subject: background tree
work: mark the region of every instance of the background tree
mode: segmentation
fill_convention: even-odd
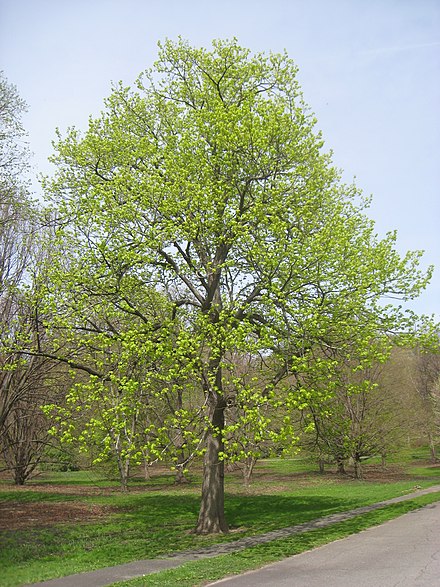
[[[354,472],[357,479],[362,477],[362,458],[381,455],[383,467],[388,456],[404,446],[408,446],[416,442],[420,442],[426,431],[426,407],[414,386],[414,349],[393,346],[390,350],[388,358],[384,362],[373,361],[369,367],[364,366],[360,370],[358,364],[347,365],[342,361],[337,365],[342,371],[333,394],[319,401],[306,401],[302,413],[303,434],[301,438],[301,444],[304,449],[316,455],[321,462],[321,472],[325,462],[333,462],[337,464],[339,473],[345,473],[346,462],[351,461],[354,465]]]
[[[16,87],[7,80],[3,71],[0,72],[0,201],[2,208],[1,224],[13,217],[17,205],[26,199],[26,180],[29,163],[29,154],[27,144],[25,140],[26,134],[22,124],[22,115],[27,109],[26,103],[20,97]],[[9,213],[5,214],[7,208]]]
[[[245,486],[249,487],[254,468],[259,459],[288,453],[297,440],[293,429],[286,424],[289,420],[288,411],[281,398],[286,392],[280,392],[280,401],[276,401],[275,397],[269,397],[265,391],[272,386],[273,367],[271,363],[274,357],[235,353],[225,356],[224,391],[227,402],[225,436],[225,458],[230,469],[240,469]],[[289,378],[285,377],[284,385],[289,385]]]
[[[385,467],[387,456],[405,446],[413,446],[424,442],[425,418],[423,401],[414,385],[414,348],[400,347],[394,347],[389,360],[382,367],[379,372],[377,395],[381,395],[378,403],[384,405],[384,413],[381,417],[384,421],[384,445],[381,453],[382,457],[382,463]]]
[[[371,456],[386,455],[395,445],[395,433],[401,420],[399,408],[379,385],[378,381],[380,368],[378,365],[362,372],[345,372],[332,396],[319,404],[310,405],[309,408],[314,430],[315,444],[320,457],[337,463],[339,473],[345,473],[346,460],[350,460],[354,466],[354,476],[359,479],[363,477],[362,460]]]
[[[76,445],[81,452],[93,453],[92,464],[112,462],[116,465],[122,489],[126,491],[131,465],[155,459],[158,449],[158,434],[163,439],[161,422],[156,419],[157,413],[154,409],[156,392],[160,387],[161,344],[155,337],[153,322],[161,312],[166,313],[166,306],[157,292],[139,288],[131,295],[139,302],[133,314],[127,304],[122,312],[119,306],[125,302],[115,294],[108,291],[108,298],[103,298],[95,295],[93,284],[84,284],[80,291],[75,287],[60,297],[51,296],[50,302],[54,317],[46,323],[46,333],[50,333],[51,348],[41,355],[57,360],[71,368],[75,375],[65,401],[61,405],[46,402],[45,413],[54,416],[57,423],[51,430],[52,434],[58,434],[64,443]],[[79,260],[72,257],[68,260],[69,270],[75,272]],[[52,282],[44,280],[43,287],[52,290]]]
[[[0,241],[0,334],[2,346],[14,327],[16,312],[18,305],[17,288],[24,278],[31,250],[30,237],[32,230],[29,220],[30,208],[24,186],[24,177],[28,164],[28,152],[23,140],[25,134],[21,121],[21,117],[26,108],[25,102],[19,97],[16,87],[8,82],[3,72],[0,72]],[[11,393],[8,383],[14,362],[2,352],[0,377],[1,389],[0,430],[14,402],[15,394]]]
[[[27,107],[14,86],[10,84],[1,71],[0,76],[0,452],[7,467],[12,473],[17,484],[23,484],[40,461],[47,441],[48,424],[40,408],[41,404],[51,397],[50,375],[56,364],[40,357],[27,355],[25,351],[36,339],[38,317],[37,308],[31,294],[37,268],[42,258],[42,251],[38,243],[37,237],[40,227],[37,207],[30,200],[26,179],[28,170],[29,156],[21,118]]]
[[[3,420],[0,436],[0,453],[3,459],[7,470],[10,471],[17,485],[23,485],[41,463],[46,460],[47,450],[52,444],[49,432],[51,421],[43,414],[42,405],[51,400],[61,402],[65,384],[65,377],[57,364],[41,357],[21,355],[20,359],[16,354],[11,356],[14,361],[12,369],[2,381],[3,387],[2,391],[9,396],[8,410],[2,412]]]
[[[46,181],[46,192],[55,202],[60,219],[59,239],[70,240],[82,256],[74,271],[56,271],[53,280],[61,291],[76,290],[76,302],[87,308],[88,292],[93,286],[94,299],[104,299],[132,316],[141,313],[140,298],[132,293],[149,287],[166,295],[171,310],[157,322],[143,321],[136,344],[161,356],[167,368],[160,370],[163,391],[180,375],[191,377],[203,400],[184,414],[193,429],[195,421],[204,458],[201,506],[196,531],[200,533],[227,531],[224,509],[224,463],[228,431],[226,386],[231,377],[228,357],[235,353],[272,357],[264,386],[253,388],[253,407],[249,410],[249,386],[235,380],[236,405],[241,405],[240,426],[272,426],[265,407],[267,403],[294,405],[299,401],[294,387],[282,384],[292,373],[308,367],[307,355],[319,340],[329,340],[332,344],[349,339],[361,322],[371,326],[369,330],[403,327],[403,316],[398,310],[380,306],[381,297],[389,292],[406,297],[416,296],[428,279],[418,269],[419,253],[409,254],[401,259],[394,249],[394,233],[379,241],[364,213],[364,205],[356,187],[342,185],[328,155],[322,154],[322,139],[314,129],[315,122],[303,100],[296,78],[296,66],[284,55],[252,55],[235,42],[214,41],[212,51],[193,48],[182,40],[161,45],[155,69],[139,77],[136,92],[118,85],[106,103],[102,116],[92,121],[83,137],[73,128],[57,146],[55,179]],[[276,431],[282,436],[290,426],[289,418]],[[368,328],[362,329],[365,347]],[[176,323],[183,325],[175,337]],[[321,361],[331,369],[333,361]]]
[[[412,381],[414,385],[422,404],[423,417],[422,428],[430,446],[431,460],[434,463],[438,462],[437,449],[440,437],[440,353],[435,351],[418,348],[413,353],[411,364],[412,370]]]

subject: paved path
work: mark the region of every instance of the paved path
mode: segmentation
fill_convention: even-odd
[[[440,491],[440,484],[432,487],[363,507],[329,516],[309,522],[251,537],[244,538],[231,542],[174,554],[162,559],[146,560],[137,561],[120,565],[32,584],[35,587],[104,587],[112,583],[129,579],[171,568],[176,567],[186,562],[239,551],[260,544],[287,537],[303,532],[327,526],[335,523],[353,518],[364,513],[376,510],[387,505],[404,501],[426,494]],[[379,584],[371,584],[367,587],[384,587]],[[437,587],[435,583],[428,587]],[[326,583],[324,587],[331,587]],[[307,587],[312,587],[308,582]]]
[[[230,579],[224,579],[211,584],[220,587],[392,587],[440,587],[440,502],[412,512],[391,521],[321,547]]]

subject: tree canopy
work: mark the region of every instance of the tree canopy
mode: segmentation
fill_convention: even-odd
[[[45,298],[55,312],[50,327],[83,349],[93,337],[95,369],[99,353],[125,353],[119,368],[89,370],[89,392],[98,385],[101,393],[111,393],[111,385],[117,385],[120,396],[142,384],[144,406],[178,397],[167,426],[179,431],[181,443],[204,455],[204,472],[198,533],[228,531],[224,513],[224,462],[231,448],[239,445],[230,436],[252,428],[256,438],[291,439],[295,436],[288,412],[277,418],[281,406],[298,407],[312,394],[330,393],[337,383],[336,355],[350,362],[354,370],[387,355],[387,334],[412,330],[415,319],[396,306],[383,303],[386,295],[407,299],[417,296],[430,278],[418,268],[420,253],[397,254],[395,232],[381,239],[365,213],[368,203],[355,185],[344,185],[328,153],[298,84],[296,67],[286,54],[253,54],[235,41],[213,41],[212,50],[195,48],[181,40],[159,44],[158,62],[138,78],[134,89],[117,84],[99,117],[91,119],[85,134],[71,128],[56,146],[54,177],[45,181],[46,192],[56,208],[58,259],[51,258]],[[142,450],[153,457],[167,446],[152,422]],[[308,388],[305,375],[312,369],[320,384]],[[136,363],[138,370],[126,370],[128,354]],[[252,367],[242,371],[245,358]],[[62,359],[63,342],[57,350]]]

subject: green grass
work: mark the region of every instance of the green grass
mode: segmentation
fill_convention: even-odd
[[[261,463],[257,463],[257,471],[260,464],[264,464],[264,469],[273,471],[279,474],[305,473],[309,473],[317,468],[313,461],[309,457],[295,456],[297,457],[283,458],[276,458],[266,459]]]
[[[435,466],[415,467],[410,468],[410,472],[414,477],[429,478],[431,479],[436,478],[438,483],[440,480],[440,465]]]
[[[111,587],[176,587],[198,587],[210,582],[251,570],[282,559],[311,549],[348,536],[397,517],[401,515],[440,500],[440,493],[436,493],[386,507],[371,513],[365,514],[344,522],[337,523],[329,527],[311,531],[285,539],[275,541],[227,555],[221,555],[212,559],[206,559],[187,563],[177,568],[168,570],[127,581],[114,583]]]
[[[27,484],[28,486],[53,484],[74,486],[79,485],[84,485],[98,487],[118,487],[119,485],[118,481],[109,478],[96,472],[85,470],[75,471],[60,472],[56,471],[44,472],[36,476]]]
[[[1,502],[15,504],[73,502],[110,508],[105,517],[90,523],[63,524],[12,531],[4,531],[0,537],[0,586],[11,587],[140,559],[159,557],[170,553],[198,548],[297,524],[330,514],[370,504],[410,492],[417,485],[425,487],[438,482],[438,477],[428,475],[422,466],[423,476],[403,474],[404,481],[381,483],[343,479],[331,473],[322,476],[310,470],[310,465],[301,458],[270,460],[260,463],[256,469],[254,482],[249,490],[244,489],[239,476],[230,474],[227,479],[226,513],[232,532],[225,536],[200,537],[190,533],[196,522],[199,504],[199,475],[193,475],[193,483],[179,487],[173,486],[173,476],[162,472],[146,484],[139,479],[134,485],[136,491],[121,495],[110,482],[106,488],[88,473],[81,472],[57,473],[45,473],[26,489],[10,490],[2,483],[0,498]],[[53,484],[59,486],[56,493],[43,491],[44,486]],[[89,495],[77,492],[80,486],[89,487]],[[78,488],[76,494],[67,493],[69,486]],[[142,483],[143,491],[138,490]]]
[[[41,472],[26,484],[27,487],[36,487],[55,484],[57,485],[76,486],[85,486],[92,487],[96,489],[106,489],[113,488],[119,491],[120,485],[118,480],[99,473],[99,470],[95,471],[87,470],[82,470],[78,471],[69,471],[65,472],[53,471]],[[172,472],[166,472],[159,475],[157,474],[148,481],[148,486],[161,486],[174,483],[174,476]],[[130,487],[133,488],[145,486],[145,479],[140,476],[133,476],[130,480]],[[6,485],[4,479],[0,484]]]

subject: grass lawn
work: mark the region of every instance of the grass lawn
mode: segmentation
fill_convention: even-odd
[[[139,559],[153,558],[163,555],[266,532],[408,493],[416,486],[425,487],[440,482],[439,468],[427,466],[425,455],[416,461],[409,459],[405,469],[394,463],[384,475],[377,465],[366,466],[366,481],[356,481],[351,478],[341,478],[331,472],[320,476],[307,461],[296,459],[262,461],[257,468],[251,489],[245,490],[237,473],[227,477],[226,513],[231,529],[230,535],[203,537],[189,533],[196,523],[199,504],[200,478],[196,473],[190,484],[174,486],[173,477],[160,471],[148,482],[137,479],[128,495],[119,493],[117,487],[85,472],[49,473],[37,478],[26,487],[17,489],[4,483],[0,484],[0,511],[3,521],[0,539],[0,586],[10,587]],[[362,529],[362,524],[380,523],[380,516],[403,513],[412,501],[383,510],[321,530],[216,559],[216,570],[224,567],[224,574],[233,570],[231,561],[236,561],[239,570],[274,560],[274,555],[280,557],[311,547],[312,541],[335,539],[335,526],[348,533]],[[169,583],[139,583],[139,585],[197,585],[213,577],[203,576],[203,568],[213,566],[208,560],[184,565],[189,575],[188,583],[172,574]],[[435,499],[426,495],[424,500]]]
[[[306,551],[335,540],[341,539],[409,512],[434,502],[440,500],[440,493],[435,493],[384,508],[329,527],[311,531],[285,539],[275,541],[250,548],[233,554],[219,556],[214,559],[207,559],[186,563],[180,567],[126,581],[114,583],[111,587],[176,587],[200,587],[209,582],[258,568],[263,566]]]

